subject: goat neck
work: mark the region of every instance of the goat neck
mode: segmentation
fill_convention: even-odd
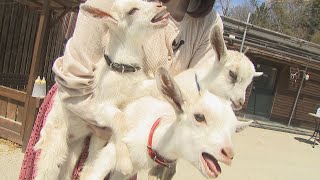
[[[157,152],[160,155],[166,159],[172,161],[177,159],[178,157],[176,139],[176,135],[175,131],[176,121],[174,121],[165,117],[163,117],[159,118],[161,119],[160,123],[158,126],[155,130],[153,137],[153,143],[151,148]]]
[[[109,38],[106,52],[105,52],[110,58],[113,62],[127,64],[136,64],[140,66],[141,68],[143,62],[144,54],[142,47],[142,43],[134,39],[128,38],[121,36],[114,32],[110,31],[110,36],[108,36]]]

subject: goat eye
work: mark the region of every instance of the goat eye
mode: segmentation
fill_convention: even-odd
[[[136,11],[140,10],[137,8],[132,8],[128,13],[128,15],[133,15]]]
[[[193,117],[197,120],[195,121],[202,122],[206,122],[205,116],[202,114],[197,113],[193,115],[195,116]]]
[[[229,72],[229,76],[230,76],[233,82],[236,82],[238,75],[234,72],[230,70]]]

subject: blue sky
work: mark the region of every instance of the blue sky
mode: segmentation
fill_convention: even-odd
[[[246,2],[249,2],[249,0],[230,0],[231,5],[229,6],[232,7],[237,6],[242,4]],[[218,0],[216,0],[215,5],[214,9],[215,8],[221,15],[220,1]],[[265,0],[257,0],[257,1],[260,5],[261,3],[267,1]]]
[[[242,4],[242,3],[246,1],[244,0],[231,0],[231,4],[234,6]]]
[[[235,6],[238,5],[239,5],[245,2],[246,1],[250,2],[248,1],[250,0],[231,0],[231,4]],[[258,3],[265,2],[265,0],[257,0]],[[215,1],[218,2],[218,0]]]

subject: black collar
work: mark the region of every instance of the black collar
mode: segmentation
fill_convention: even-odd
[[[108,65],[112,71],[115,71],[120,73],[135,72],[141,69],[138,65],[135,65],[121,64],[110,61],[112,60],[107,56],[109,55],[104,54],[104,57]]]

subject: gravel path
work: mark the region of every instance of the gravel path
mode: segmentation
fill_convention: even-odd
[[[0,138],[0,179],[3,180],[17,180],[19,176],[20,169],[22,162],[24,154],[21,151],[21,147],[18,145],[9,141]]]

